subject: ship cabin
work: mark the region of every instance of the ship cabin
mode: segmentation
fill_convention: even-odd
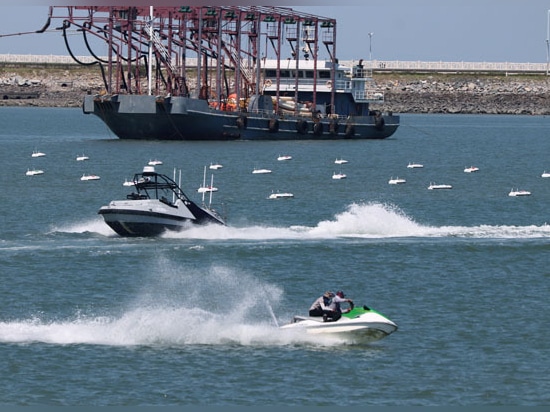
[[[350,116],[370,116],[369,104],[373,102],[381,103],[385,100],[382,92],[376,89],[372,76],[372,70],[364,67],[361,60],[356,64],[349,66],[329,61],[317,61],[316,68],[314,60],[301,60],[297,62],[291,59],[279,61],[266,59],[262,65],[263,87],[263,93],[275,97],[275,102],[282,110],[295,111],[296,100],[300,110],[314,112],[324,117],[333,114],[345,117]],[[334,103],[335,111],[331,109],[331,96],[334,87]],[[311,110],[314,103],[315,109]]]

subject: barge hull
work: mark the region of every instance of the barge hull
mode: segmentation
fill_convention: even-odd
[[[296,116],[276,116],[263,113],[244,113],[220,111],[210,107],[206,101],[184,97],[163,97],[144,95],[131,95],[100,96],[87,95],[84,100],[83,113],[97,115],[119,139],[154,140],[319,140],[344,139],[385,139],[394,134],[399,125],[399,116],[388,114],[376,116],[361,116],[336,119],[325,117],[315,121],[311,118]]]

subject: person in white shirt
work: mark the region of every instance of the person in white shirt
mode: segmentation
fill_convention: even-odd
[[[352,300],[345,297],[344,291],[338,291],[334,297],[333,296],[329,305],[329,309],[334,312],[339,314],[338,319],[340,318],[342,313],[348,313],[354,308],[354,304]],[[347,303],[349,304],[348,308],[342,310],[341,303]]]
[[[309,310],[309,316],[315,317],[322,316],[326,322],[329,318],[333,318],[336,314],[330,307],[332,299],[335,296],[333,292],[327,291],[320,297],[314,301]]]

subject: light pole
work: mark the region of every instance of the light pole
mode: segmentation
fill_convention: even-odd
[[[547,62],[546,69],[546,73],[547,77],[549,75],[550,63],[550,10],[548,10],[547,13],[547,27],[546,48]]]
[[[369,39],[369,60],[371,63],[371,68],[372,66],[372,37],[374,34],[374,32],[370,32],[368,33]]]

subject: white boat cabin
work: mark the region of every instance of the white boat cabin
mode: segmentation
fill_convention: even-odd
[[[269,94],[275,93],[278,85],[280,93],[289,95],[295,92],[296,88],[301,92],[331,93],[334,84],[336,93],[351,93],[356,103],[362,103],[375,102],[380,103],[384,101],[384,94],[376,89],[372,77],[372,70],[364,67],[361,61],[352,67],[346,66],[336,63],[334,67],[334,80],[333,76],[333,63],[329,61],[317,61],[317,67],[313,60],[295,60],[289,59],[278,63],[276,59],[262,61],[263,83],[263,91]]]

